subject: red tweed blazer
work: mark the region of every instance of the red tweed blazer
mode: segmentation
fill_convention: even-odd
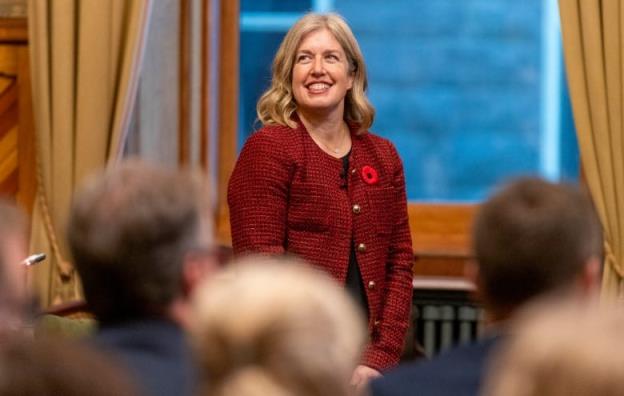
[[[267,126],[256,132],[248,139],[241,152],[229,183],[228,198],[234,253],[256,252],[296,254],[324,270],[344,285],[346,277],[352,238],[355,244],[357,259],[368,300],[370,341],[362,363],[378,370],[384,370],[397,364],[402,350],[411,304],[413,255],[408,220],[404,176],[401,160],[391,142],[370,133],[355,135],[356,128],[352,128],[352,150],[350,155],[347,189],[341,188],[345,183],[342,160],[331,157],[319,148],[301,125],[297,129],[281,126]]]

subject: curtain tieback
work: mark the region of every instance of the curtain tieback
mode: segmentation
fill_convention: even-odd
[[[605,262],[617,273],[620,278],[624,278],[624,270],[620,267],[611,247],[611,244],[605,238],[604,244]]]
[[[65,282],[71,280],[73,273],[73,267],[70,262],[69,262],[62,257],[54,229],[52,220],[50,214],[47,197],[43,181],[42,170],[42,166],[40,161],[41,151],[38,143],[39,143],[37,138],[35,141],[37,145],[39,155],[37,155],[36,166],[37,190],[37,196],[41,209],[43,221],[53,254],[56,260],[57,268],[61,278]]]

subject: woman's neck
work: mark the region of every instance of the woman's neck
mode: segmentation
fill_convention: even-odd
[[[313,136],[322,139],[323,142],[331,145],[339,142],[344,139],[345,127],[342,112],[334,112],[328,116],[327,114],[319,115],[298,110],[297,112],[300,119],[308,132]]]

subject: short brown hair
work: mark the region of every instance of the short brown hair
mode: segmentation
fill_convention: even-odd
[[[208,199],[201,192],[202,185],[188,173],[171,170],[136,161],[129,161],[95,176],[76,194],[71,210],[67,233],[71,252],[78,272],[82,279],[86,299],[90,307],[102,322],[117,321],[162,314],[170,302],[181,293],[183,260],[191,249],[203,248],[208,241],[201,241],[201,230],[207,226],[203,201]]]
[[[600,258],[602,250],[602,236],[601,227],[589,197],[572,185],[550,183],[536,178],[522,178],[506,185],[483,204],[476,216],[473,232],[473,247],[479,267],[479,274],[483,293],[492,309],[509,310],[540,294],[550,292],[567,285],[582,272],[587,261],[593,257]]]

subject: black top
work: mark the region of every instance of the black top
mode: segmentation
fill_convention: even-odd
[[[357,260],[353,238],[351,239],[351,248],[345,286],[347,291],[354,299],[357,305],[361,307],[366,318],[368,318],[368,306],[367,299],[363,283],[361,274]],[[350,152],[342,158],[343,162],[343,177],[345,185],[344,186],[346,189],[346,184],[348,179],[349,159]]]

